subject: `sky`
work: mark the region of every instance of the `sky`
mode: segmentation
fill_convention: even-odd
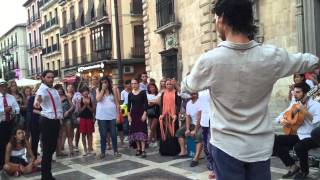
[[[28,0],[0,0],[0,36],[1,36],[13,27],[14,25],[27,22],[27,12],[26,8],[23,7],[23,4]]]

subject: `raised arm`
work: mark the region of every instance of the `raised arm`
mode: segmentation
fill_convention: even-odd
[[[286,77],[295,73],[303,73],[307,72],[312,71],[317,68],[319,68],[320,63],[319,62],[319,58],[309,53],[301,53],[291,54],[289,53],[285,50],[281,48],[277,48],[275,53],[277,57],[274,58],[280,58],[281,62],[281,69],[279,74],[279,78]]]
[[[105,91],[105,90],[103,87],[100,92],[98,88],[96,90],[96,98],[97,102],[100,102],[103,98]]]

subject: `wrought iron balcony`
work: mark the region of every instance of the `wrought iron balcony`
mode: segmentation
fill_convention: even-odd
[[[144,49],[144,47],[132,47],[131,50],[131,56],[134,58],[144,58],[145,54]]]

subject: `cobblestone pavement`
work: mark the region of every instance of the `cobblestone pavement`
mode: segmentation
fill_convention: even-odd
[[[147,158],[143,159],[135,156],[135,151],[127,148],[121,148],[118,150],[123,154],[121,158],[116,158],[113,156],[111,151],[109,151],[105,159],[101,160],[96,155],[92,155],[84,157],[82,155],[82,149],[75,157],[69,158],[58,158],[55,163],[53,163],[53,173],[57,180],[87,180],[91,179],[108,180],[120,179],[125,180],[180,180],[196,179],[203,180],[207,179],[207,172],[205,163],[205,159],[201,159],[199,166],[193,168],[189,167],[191,159],[188,158],[184,159],[180,159],[173,157],[163,157],[158,154],[157,148],[151,148],[147,149]],[[285,168],[278,158],[272,158],[272,165],[271,169],[272,175],[272,180],[277,180],[281,179],[281,176],[287,172]],[[0,180],[16,179],[19,180],[35,180],[40,179],[40,173],[23,176],[19,178],[10,178],[5,174],[1,172]],[[320,179],[320,170],[317,168],[311,168],[309,178],[311,180],[316,180]],[[97,130],[94,137],[95,150],[98,154],[100,148],[98,131]],[[272,120],[278,112],[274,112],[271,116]],[[276,131],[280,131],[280,127],[276,125]]]

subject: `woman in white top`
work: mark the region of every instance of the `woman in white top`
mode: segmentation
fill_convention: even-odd
[[[97,102],[96,113],[95,117],[98,122],[99,130],[100,134],[101,152],[100,158],[104,158],[105,157],[106,145],[106,137],[107,131],[110,133],[112,141],[112,146],[114,151],[114,155],[117,157],[122,156],[119,152],[118,154],[117,143],[116,120],[119,120],[120,105],[119,104],[119,96],[116,88],[112,88],[112,84],[110,79],[107,77],[102,77],[100,81],[99,87],[96,91],[96,96]]]
[[[156,142],[157,136],[157,129],[158,121],[160,114],[160,108],[157,101],[158,97],[158,89],[155,83],[149,83],[147,87],[147,92],[148,92],[147,96],[148,104],[147,114],[148,118],[150,131],[149,138],[149,142],[153,143],[153,145],[156,145],[155,140]]]
[[[29,143],[26,139],[25,135],[25,131],[20,127],[17,127],[14,131],[14,132],[9,143],[8,143],[6,147],[5,162],[4,169],[8,174],[16,176],[20,176],[21,174],[25,174],[30,173],[35,170],[36,170],[36,167],[40,164],[40,160],[35,159],[35,158],[31,149],[31,145]],[[26,157],[26,153],[28,153],[29,161],[29,163]]]

